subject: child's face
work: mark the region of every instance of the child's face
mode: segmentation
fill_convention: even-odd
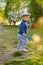
[[[27,23],[29,20],[30,16],[26,15],[22,16],[22,19],[26,21]]]

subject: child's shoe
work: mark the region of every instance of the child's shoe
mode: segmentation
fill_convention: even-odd
[[[25,52],[28,52],[28,50],[26,49],[21,49]]]

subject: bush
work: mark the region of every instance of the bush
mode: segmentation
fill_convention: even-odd
[[[43,57],[29,57],[31,58],[20,59],[16,60],[12,60],[4,64],[5,65],[43,65]]]

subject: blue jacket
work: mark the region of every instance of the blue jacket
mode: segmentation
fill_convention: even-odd
[[[26,35],[27,31],[27,26],[24,20],[23,19],[20,25],[19,32],[17,33],[21,34],[25,33]]]

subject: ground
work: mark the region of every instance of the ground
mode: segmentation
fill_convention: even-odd
[[[7,62],[12,59],[18,59],[19,57],[19,59],[23,58],[27,58],[31,56],[42,56],[43,54],[43,49],[42,51],[43,47],[43,29],[41,27],[40,29],[34,28],[28,29],[28,31],[27,35],[33,36],[31,35],[36,34],[37,34],[41,37],[41,41],[38,43],[35,42],[31,40],[29,41],[28,39],[28,43],[27,46],[28,52],[23,54],[22,56],[18,57],[13,57],[12,54],[14,53],[17,46],[18,40],[17,36],[19,28],[20,27],[8,26],[3,26],[1,31],[0,34],[0,65],[6,62]]]

